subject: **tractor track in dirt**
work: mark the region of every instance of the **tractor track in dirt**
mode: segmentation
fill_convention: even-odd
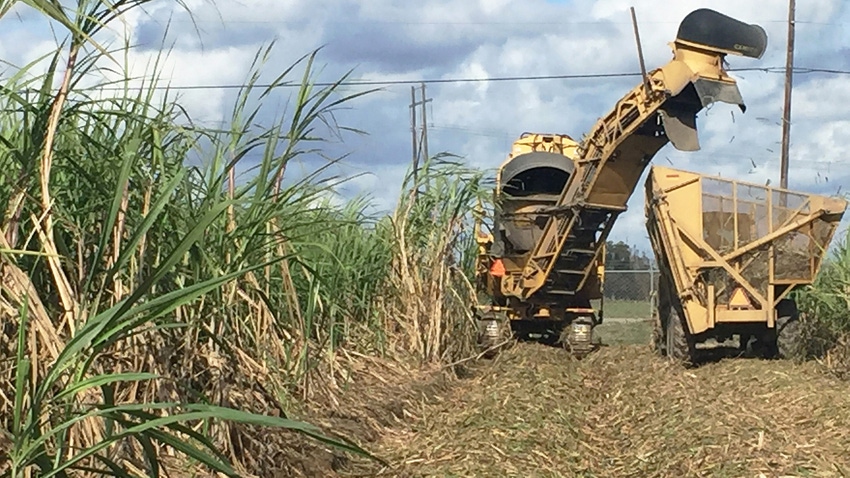
[[[366,425],[366,415],[390,417],[371,424],[373,431],[363,445],[391,465],[387,468],[357,459],[333,466],[338,476],[435,477],[491,477],[503,476],[542,477],[572,476],[589,477],[675,477],[682,476],[729,477],[843,477],[850,473],[850,384],[828,374],[820,364],[758,359],[724,359],[687,370],[653,354],[645,344],[620,344],[603,347],[582,361],[573,360],[565,350],[536,344],[518,343],[495,358],[469,364],[460,380],[422,374],[416,385],[400,383],[376,395],[374,383],[355,394],[360,404],[357,423]]]
[[[407,426],[386,431],[375,452],[396,466],[377,474],[375,469],[351,476],[639,476],[847,476],[850,466],[850,390],[847,384],[827,377],[812,364],[796,365],[786,362],[749,359],[728,359],[688,371],[652,355],[645,346],[628,345],[605,348],[578,364],[562,351],[532,344],[520,344],[492,363],[476,365],[473,375],[423,406],[413,407]]]

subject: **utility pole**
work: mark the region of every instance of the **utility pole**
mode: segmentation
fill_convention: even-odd
[[[414,184],[417,183],[419,166],[420,162],[426,161],[428,157],[427,118],[426,110],[427,104],[433,100],[426,97],[425,84],[421,83],[421,99],[417,102],[416,93],[416,88],[411,85],[411,102],[410,106],[411,116],[411,128],[413,169],[413,173]],[[421,106],[421,127],[417,128],[417,106]],[[417,133],[421,128],[421,132],[418,136]]]
[[[788,37],[785,79],[785,92],[782,129],[781,162],[780,188],[788,188],[789,149],[790,141],[790,120],[794,54],[795,22],[795,0],[789,0],[788,29]]]
[[[412,159],[414,183],[416,182],[417,176],[419,158],[417,146],[416,109],[416,100],[415,87],[411,85],[411,98],[410,111],[412,146]]]
[[[425,85],[423,82],[421,85],[422,127],[422,138],[421,142],[423,146],[423,161],[427,161],[429,159],[428,148],[427,123],[426,107],[428,102],[432,100],[426,98]]]

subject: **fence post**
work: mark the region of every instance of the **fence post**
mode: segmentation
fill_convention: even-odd
[[[656,309],[657,299],[657,291],[655,277],[655,272],[651,261],[649,265],[650,281],[650,318],[653,316]]]

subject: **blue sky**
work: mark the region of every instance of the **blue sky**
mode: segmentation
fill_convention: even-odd
[[[255,52],[275,39],[277,44],[264,76],[270,79],[313,48],[324,47],[318,59],[325,80],[332,80],[353,67],[355,78],[383,81],[629,72],[639,71],[628,7],[635,5],[648,69],[661,66],[671,57],[669,47],[681,19],[695,8],[708,7],[750,23],[759,23],[769,32],[768,52],[762,60],[729,57],[732,68],[784,67],[787,0],[672,2],[662,9],[652,0],[588,0],[580,2],[549,0],[427,0],[422,2],[330,0],[187,0],[201,31],[199,37],[187,15],[167,0],[151,3],[147,15],[137,14],[127,19],[127,31],[138,46],[131,55],[137,74],[156,53],[170,19],[167,43],[174,43],[163,74],[174,85],[217,85],[242,83]],[[636,83],[636,78],[592,80],[552,80],[428,85],[430,152],[445,151],[460,155],[471,165],[493,168],[502,162],[512,141],[523,131],[564,132],[578,139]],[[745,72],[736,74],[748,109],[746,115],[723,103],[698,118],[702,151],[682,154],[668,145],[655,157],[655,163],[758,182],[778,184],[783,74],[779,72]],[[847,105],[850,100],[850,79],[845,75],[796,74],[792,115],[790,187],[823,194],[850,189]],[[391,85],[356,102],[338,116],[340,122],[367,131],[368,137],[349,135],[332,150],[351,155],[335,172],[346,174],[368,173],[348,183],[345,194],[370,193],[381,208],[391,208],[410,160],[409,85]],[[798,2],[796,64],[800,67],[850,70],[850,8],[839,0]],[[55,46],[50,31],[22,8],[20,17],[8,15],[0,32],[0,52],[7,61],[22,65]],[[231,90],[182,91],[183,101],[193,118],[214,125],[228,117],[235,93]],[[639,187],[611,236],[648,250],[643,220],[643,193]],[[281,90],[260,121],[268,121],[291,92]],[[308,162],[301,171],[317,166]]]

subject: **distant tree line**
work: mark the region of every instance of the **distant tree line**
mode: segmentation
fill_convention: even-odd
[[[621,241],[616,242],[608,241],[606,247],[606,270],[649,270],[655,263],[654,256],[643,251],[636,251],[629,245]]]

